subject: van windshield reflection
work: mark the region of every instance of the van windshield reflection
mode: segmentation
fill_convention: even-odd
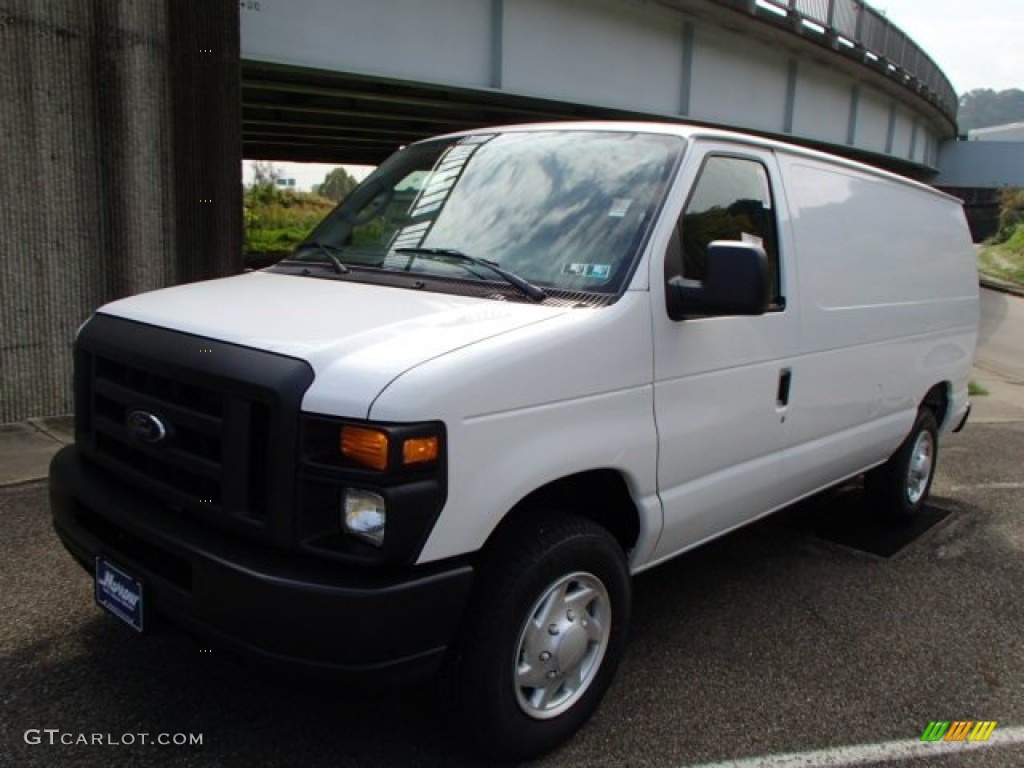
[[[457,259],[409,259],[410,253],[441,251],[468,253],[518,277],[536,291],[543,288],[612,294],[620,290],[661,203],[684,146],[680,137],[638,132],[561,130],[481,134],[419,143],[397,153],[365,180],[308,238],[319,247],[297,249],[293,260],[322,260],[327,249],[348,266],[473,278]],[[497,274],[490,269],[483,279],[494,280]]]

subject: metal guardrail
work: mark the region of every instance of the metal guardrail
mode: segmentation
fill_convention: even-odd
[[[788,28],[804,37],[819,38],[820,42],[895,80],[930,102],[955,124],[958,106],[958,97],[951,83],[931,57],[906,34],[879,12],[861,0],[712,0],[718,3]]]

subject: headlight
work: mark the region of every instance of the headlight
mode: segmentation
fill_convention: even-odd
[[[382,496],[374,492],[348,487],[343,493],[341,515],[344,530],[356,537],[379,548],[383,545],[387,519],[386,502]]]
[[[357,426],[346,425],[340,428],[340,451],[342,455],[358,463],[377,470],[386,470],[388,462],[389,442],[387,433],[381,430]]]
[[[301,453],[297,487],[295,537],[301,548],[338,559],[367,564],[408,564],[414,562],[445,504],[447,493],[446,427],[443,421],[395,422],[347,419],[310,413],[302,416],[300,439]]]

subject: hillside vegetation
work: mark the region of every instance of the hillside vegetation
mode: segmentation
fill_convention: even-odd
[[[246,254],[258,254],[264,259],[284,256],[306,237],[313,229],[355,185],[355,181],[341,168],[333,169],[313,193],[280,188],[277,183],[281,174],[272,164],[256,163],[254,181],[243,190],[244,250]]]
[[[998,91],[987,89],[975,89],[964,94],[959,98],[958,123],[960,133],[965,134],[970,130],[1024,121],[1024,91],[1013,89]]]
[[[334,202],[317,194],[269,187],[258,188],[254,186],[245,191],[243,199],[245,232],[244,249],[247,253],[284,254],[292,250],[294,246],[303,240],[334,206]]]
[[[1001,201],[1000,228],[998,234],[979,251],[979,269],[983,274],[1024,287],[1024,188],[1011,188],[1003,191]]]

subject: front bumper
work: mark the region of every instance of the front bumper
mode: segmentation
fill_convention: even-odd
[[[96,555],[102,555],[144,581],[147,612],[153,611],[202,639],[271,661],[347,678],[371,674],[406,679],[435,671],[454,637],[468,599],[473,577],[472,566],[462,563],[388,569],[354,567],[287,552],[235,537],[174,511],[118,481],[80,456],[75,446],[65,447],[53,458],[50,471],[50,496],[55,530],[68,551],[91,573]]]

